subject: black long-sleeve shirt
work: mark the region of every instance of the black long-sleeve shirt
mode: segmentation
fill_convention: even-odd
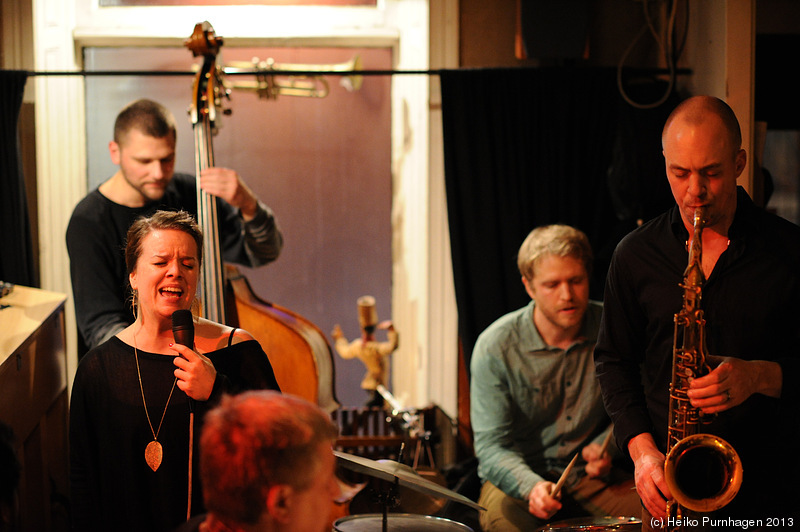
[[[730,242],[702,289],[702,307],[705,312],[708,353],[748,360],[776,361],[782,367],[783,385],[780,399],[755,394],[741,404],[717,415],[713,422],[699,431],[717,434],[730,442],[741,456],[744,467],[743,497],[753,495],[753,489],[775,494],[784,484],[788,492],[798,495],[798,478],[791,478],[791,471],[796,471],[800,417],[800,227],[756,207],[741,187],[737,193],[737,210],[729,234]],[[595,352],[596,371],[602,388],[605,406],[615,425],[615,432],[620,448],[626,450],[629,439],[641,433],[652,433],[662,452],[666,447],[675,314],[682,308],[683,289],[679,285],[688,262],[687,233],[676,207],[625,236],[616,249],[610,266],[605,291],[604,311]],[[790,477],[794,487],[785,482]]]

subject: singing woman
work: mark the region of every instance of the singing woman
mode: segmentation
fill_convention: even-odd
[[[134,323],[85,355],[78,366],[71,398],[70,435],[72,515],[76,531],[100,530],[163,531],[172,530],[190,516],[204,512],[197,469],[197,444],[204,415],[224,395],[251,389],[280,389],[266,354],[248,332],[200,318],[194,317],[194,349],[177,343],[173,334],[172,314],[177,310],[190,309],[195,301],[201,264],[203,240],[199,227],[189,213],[160,211],[147,218],[139,218],[128,230],[125,254],[127,271],[133,293]]]

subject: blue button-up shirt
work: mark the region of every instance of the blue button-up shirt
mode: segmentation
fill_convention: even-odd
[[[471,421],[476,455],[479,461],[479,475],[483,481],[489,481],[512,497],[525,498],[548,470],[561,472],[575,455],[585,446],[593,441],[600,443],[609,429],[609,420],[604,409],[599,385],[596,379],[592,354],[602,313],[602,304],[590,301],[578,339],[566,350],[547,345],[533,323],[534,301],[527,306],[503,316],[487,328],[478,338],[471,361]],[[573,485],[583,474],[584,463],[579,459],[566,485]]]

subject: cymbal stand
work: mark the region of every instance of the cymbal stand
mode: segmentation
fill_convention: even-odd
[[[384,490],[373,489],[372,497],[374,502],[380,505],[382,516],[382,532],[388,532],[388,515],[389,509],[399,506],[400,501],[399,492],[399,479],[395,478],[388,489]]]

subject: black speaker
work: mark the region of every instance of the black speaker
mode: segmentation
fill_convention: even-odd
[[[583,59],[585,54],[590,17],[593,0],[518,0],[519,22],[518,30],[524,56],[519,59]]]
[[[797,72],[797,60],[800,55],[800,35],[788,34],[761,34],[756,36],[755,81],[754,108],[755,120],[767,122],[769,129],[788,130],[800,130],[800,100],[797,96],[797,87],[795,79]]]

